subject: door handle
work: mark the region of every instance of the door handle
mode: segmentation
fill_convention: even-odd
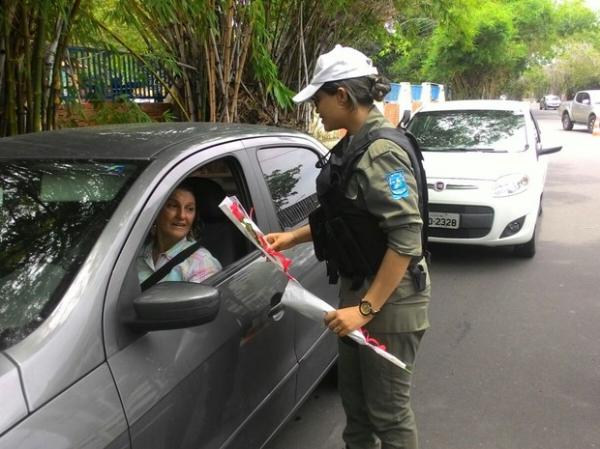
[[[281,303],[282,293],[277,293],[270,299],[271,308],[268,313],[269,318],[270,318],[274,321],[278,321],[282,319],[285,312],[285,308]]]

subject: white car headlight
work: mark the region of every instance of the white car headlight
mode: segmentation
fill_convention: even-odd
[[[497,180],[494,186],[494,197],[504,197],[514,195],[522,192],[526,190],[529,184],[529,177],[525,174],[510,174],[512,175],[503,176]]]

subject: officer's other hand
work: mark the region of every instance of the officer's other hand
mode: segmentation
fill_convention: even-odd
[[[367,324],[372,318],[372,316],[365,317],[360,312],[358,306],[353,306],[335,310],[327,313],[325,317],[325,322],[326,326],[340,337],[343,337]]]
[[[283,232],[279,233],[272,233],[265,235],[267,241],[274,250],[279,251],[291,248],[295,245],[294,236],[293,232]]]

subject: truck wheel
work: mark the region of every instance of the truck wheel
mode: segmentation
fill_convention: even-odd
[[[564,130],[572,130],[573,128],[573,123],[570,118],[568,113],[566,112],[564,112],[562,116],[562,125]]]
[[[590,116],[588,120],[587,127],[588,132],[593,133],[593,130],[596,119],[596,116],[592,114]]]

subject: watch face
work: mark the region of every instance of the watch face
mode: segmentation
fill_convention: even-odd
[[[366,316],[371,314],[372,309],[370,303],[365,301],[364,301],[360,303],[359,307],[360,313]]]

